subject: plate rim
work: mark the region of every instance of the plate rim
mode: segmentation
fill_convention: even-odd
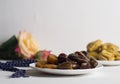
[[[97,60],[99,64],[100,63],[103,65],[120,65],[120,60],[111,61],[101,60]]]

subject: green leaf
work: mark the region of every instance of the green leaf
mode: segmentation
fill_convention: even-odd
[[[10,60],[13,59],[11,60],[18,59],[19,59],[19,56],[16,54],[15,49],[18,45],[18,41],[15,35],[12,36],[12,37],[0,45],[0,59]]]
[[[0,50],[4,50],[2,51],[7,50],[13,49],[18,45],[18,41],[15,35],[12,36],[12,37],[0,45]]]

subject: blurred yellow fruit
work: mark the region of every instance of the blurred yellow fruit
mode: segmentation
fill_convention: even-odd
[[[100,52],[99,55],[98,59],[101,60],[106,60],[111,61],[115,60],[114,53],[109,52],[105,50],[102,50],[101,54]]]
[[[119,47],[117,45],[110,43],[106,43],[102,44],[100,48],[102,49],[100,50],[106,50],[110,52],[115,52],[119,50]]]
[[[89,56],[94,58],[97,59],[98,59],[98,53],[94,51],[90,52],[88,52],[88,54]]]
[[[114,53],[115,57],[115,60],[120,60],[120,51]]]
[[[90,42],[87,46],[87,51],[92,52],[90,51],[95,51],[102,45],[102,41],[100,40],[95,40],[97,41]]]

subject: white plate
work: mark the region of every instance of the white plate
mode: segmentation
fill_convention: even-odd
[[[98,64],[99,63],[103,65],[110,66],[120,65],[120,61],[110,61],[98,60]]]
[[[96,68],[88,69],[82,69],[72,70],[58,69],[51,69],[43,68],[39,68],[35,66],[35,63],[31,63],[33,64],[30,64],[30,68],[31,67],[36,70],[47,73],[53,74],[66,75],[77,75],[90,73],[94,72],[102,68],[103,67],[102,64],[99,63],[97,67]]]

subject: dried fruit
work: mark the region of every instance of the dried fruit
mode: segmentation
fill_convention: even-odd
[[[41,67],[44,68],[55,69],[57,68],[57,65],[53,64],[46,64]]]
[[[82,63],[80,67],[80,69],[87,69],[91,68],[91,66],[89,62],[87,63]]]
[[[47,61],[42,61],[44,62],[41,61],[37,62],[36,67],[45,68],[50,68],[55,69],[53,68],[64,69],[85,69],[94,68],[98,65],[97,61],[94,61],[96,60],[89,57],[85,55],[87,55],[85,51],[85,54],[80,51],[81,52],[76,51],[76,52],[69,54],[68,56],[64,53],[59,54],[59,56],[58,57],[53,54],[50,54],[47,59]]]
[[[47,62],[51,64],[57,64],[58,60],[57,56],[53,54],[50,54],[47,59]]]
[[[72,63],[70,62],[65,62],[58,64],[58,69],[72,69]]]
[[[65,53],[61,53],[60,55],[59,53],[58,59],[58,63],[62,63],[67,61],[67,55]]]
[[[80,51],[86,56],[88,56],[88,52],[86,51]]]
[[[104,50],[99,54],[98,59],[101,60],[111,60],[109,61],[115,60],[114,54],[109,52],[105,50]]]
[[[98,63],[95,59],[91,57],[90,60],[91,68],[95,68],[98,64]]]
[[[92,52],[90,51],[95,51],[102,45],[102,41],[100,40],[95,40],[97,41],[90,42],[87,46],[87,51]]]
[[[111,61],[116,60],[120,60],[120,54],[118,53],[119,51],[119,47],[117,45],[110,43],[105,43],[101,44],[102,40],[100,43],[100,40],[95,41],[91,42],[90,42],[87,47],[88,54],[89,56],[94,58],[98,60],[102,60]]]
[[[94,58],[97,59],[98,59],[98,55],[99,55],[97,52],[93,51],[91,52],[89,52],[88,56],[89,54],[89,56]]]

